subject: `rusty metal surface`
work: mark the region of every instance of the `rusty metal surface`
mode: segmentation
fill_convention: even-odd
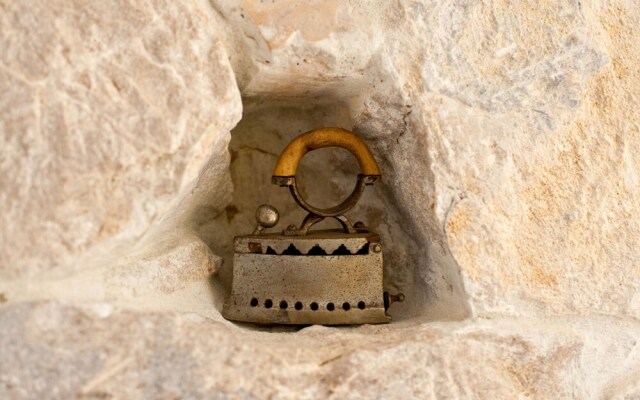
[[[259,323],[296,324],[340,324],[387,323],[391,319],[385,314],[383,280],[383,260],[381,248],[377,253],[370,247],[368,254],[352,255],[287,255],[238,252],[234,255],[234,266],[242,266],[234,269],[232,293],[223,310],[223,314],[227,319]],[[235,242],[239,244],[254,238],[240,237]],[[301,247],[300,239],[296,244]],[[312,241],[305,246],[311,246]]]
[[[280,255],[292,245],[305,256],[313,247],[318,246],[327,254],[331,254],[341,246],[345,246],[351,254],[355,254],[369,243],[374,242],[379,242],[379,236],[374,233],[364,233],[346,234],[340,231],[334,230],[322,230],[318,231],[311,231],[305,237],[289,236],[277,234],[249,235],[234,237],[234,252],[239,253],[255,253],[266,254],[270,247],[276,255]]]
[[[405,300],[403,294],[391,295],[384,292],[382,244],[378,235],[368,230],[364,223],[351,224],[344,214],[356,204],[365,188],[380,179],[380,170],[364,142],[351,132],[336,128],[325,128],[305,133],[289,144],[280,157],[272,178],[273,183],[288,187],[297,204],[309,212],[300,226],[290,225],[280,233],[267,233],[267,229],[275,226],[280,219],[276,208],[266,204],[259,206],[256,215],[257,225],[252,234],[234,237],[233,280],[231,294],[223,308],[223,316],[231,320],[267,324],[323,324],[328,325],[378,323],[391,322],[386,310],[392,302]],[[351,151],[357,158],[362,171],[352,194],[342,203],[327,209],[317,209],[306,202],[299,193],[294,175],[300,160],[308,151],[329,146],[343,147]],[[325,218],[331,216],[340,222],[343,230],[310,230],[311,226]]]
[[[282,186],[287,186],[297,204],[302,208],[315,215],[325,217],[334,217],[343,214],[355,206],[362,195],[366,186],[372,184],[377,181],[381,177],[361,174],[358,174],[357,180],[354,188],[350,195],[345,200],[339,204],[325,209],[321,209],[313,206],[306,201],[299,191],[297,185],[296,176],[284,177],[272,176],[272,183]]]

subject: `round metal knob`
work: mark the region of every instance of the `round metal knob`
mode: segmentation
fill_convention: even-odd
[[[267,204],[263,204],[258,207],[256,211],[256,220],[260,227],[265,228],[270,228],[274,226],[278,223],[279,219],[279,214],[276,208],[272,206]]]

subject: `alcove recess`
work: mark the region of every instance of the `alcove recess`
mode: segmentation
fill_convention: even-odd
[[[396,321],[419,317],[434,320],[459,319],[467,315],[465,296],[455,262],[446,260],[437,266],[429,255],[432,244],[422,239],[423,233],[416,233],[416,222],[395,194],[402,182],[398,182],[393,172],[395,161],[389,157],[401,155],[402,151],[388,152],[389,148],[397,145],[397,139],[380,132],[372,133],[354,120],[350,103],[326,96],[312,99],[259,97],[243,99],[244,110],[242,119],[232,131],[229,149],[231,156],[230,170],[234,186],[233,197],[225,210],[199,226],[198,234],[225,263],[211,281],[219,310],[231,287],[233,248],[233,236],[251,233],[256,224],[255,209],[264,202],[275,206],[280,214],[280,223],[269,231],[279,231],[290,224],[299,225],[306,213],[295,204],[288,190],[271,184],[272,171],[281,152],[287,144],[299,134],[320,127],[339,127],[353,131],[361,136],[372,150],[383,172],[382,182],[368,187],[360,201],[346,216],[353,222],[362,221],[372,230],[380,234],[384,249],[384,269],[386,291],[405,294],[406,302],[394,304],[390,312]],[[356,159],[345,149],[327,148],[310,152],[302,159],[297,175],[303,194],[312,204],[322,207],[337,204],[352,191],[359,169]],[[327,219],[311,229],[339,227],[338,221]]]

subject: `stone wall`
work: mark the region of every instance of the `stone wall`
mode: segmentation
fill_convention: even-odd
[[[640,9],[633,1],[486,1],[172,1],[122,2],[35,0],[0,5],[0,398],[58,399],[77,398],[636,398],[640,397],[640,246],[640,112]],[[353,214],[381,234],[385,249],[385,276],[388,290],[405,292],[408,301],[390,308],[395,321],[386,326],[269,328],[227,322],[219,313],[230,284],[232,236],[253,230],[255,207],[266,201],[278,206],[284,226],[303,217],[285,190],[270,184],[270,172],[281,149],[298,134],[320,126],[338,126],[357,132],[370,146],[384,173],[383,183],[368,190]],[[305,193],[322,205],[348,195],[357,169],[346,151],[322,150],[306,157],[300,171]]]

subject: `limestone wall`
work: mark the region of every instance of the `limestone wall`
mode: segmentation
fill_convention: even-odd
[[[108,398],[248,398],[536,398],[640,398],[640,180],[640,8],[634,1],[298,1],[163,1],[127,2],[35,0],[0,4],[0,399]],[[221,318],[220,308],[230,288],[232,236],[253,231],[255,207],[267,201],[279,208],[283,227],[304,217],[285,190],[270,184],[271,171],[281,149],[300,132],[323,126],[338,126],[357,132],[370,146],[384,173],[383,183],[370,189],[350,216],[371,226],[384,240],[386,288],[405,293],[407,301],[390,309],[394,322],[386,326],[270,328],[231,323]],[[305,157],[299,173],[307,195],[325,206],[349,194],[358,167],[344,150],[322,150]]]

